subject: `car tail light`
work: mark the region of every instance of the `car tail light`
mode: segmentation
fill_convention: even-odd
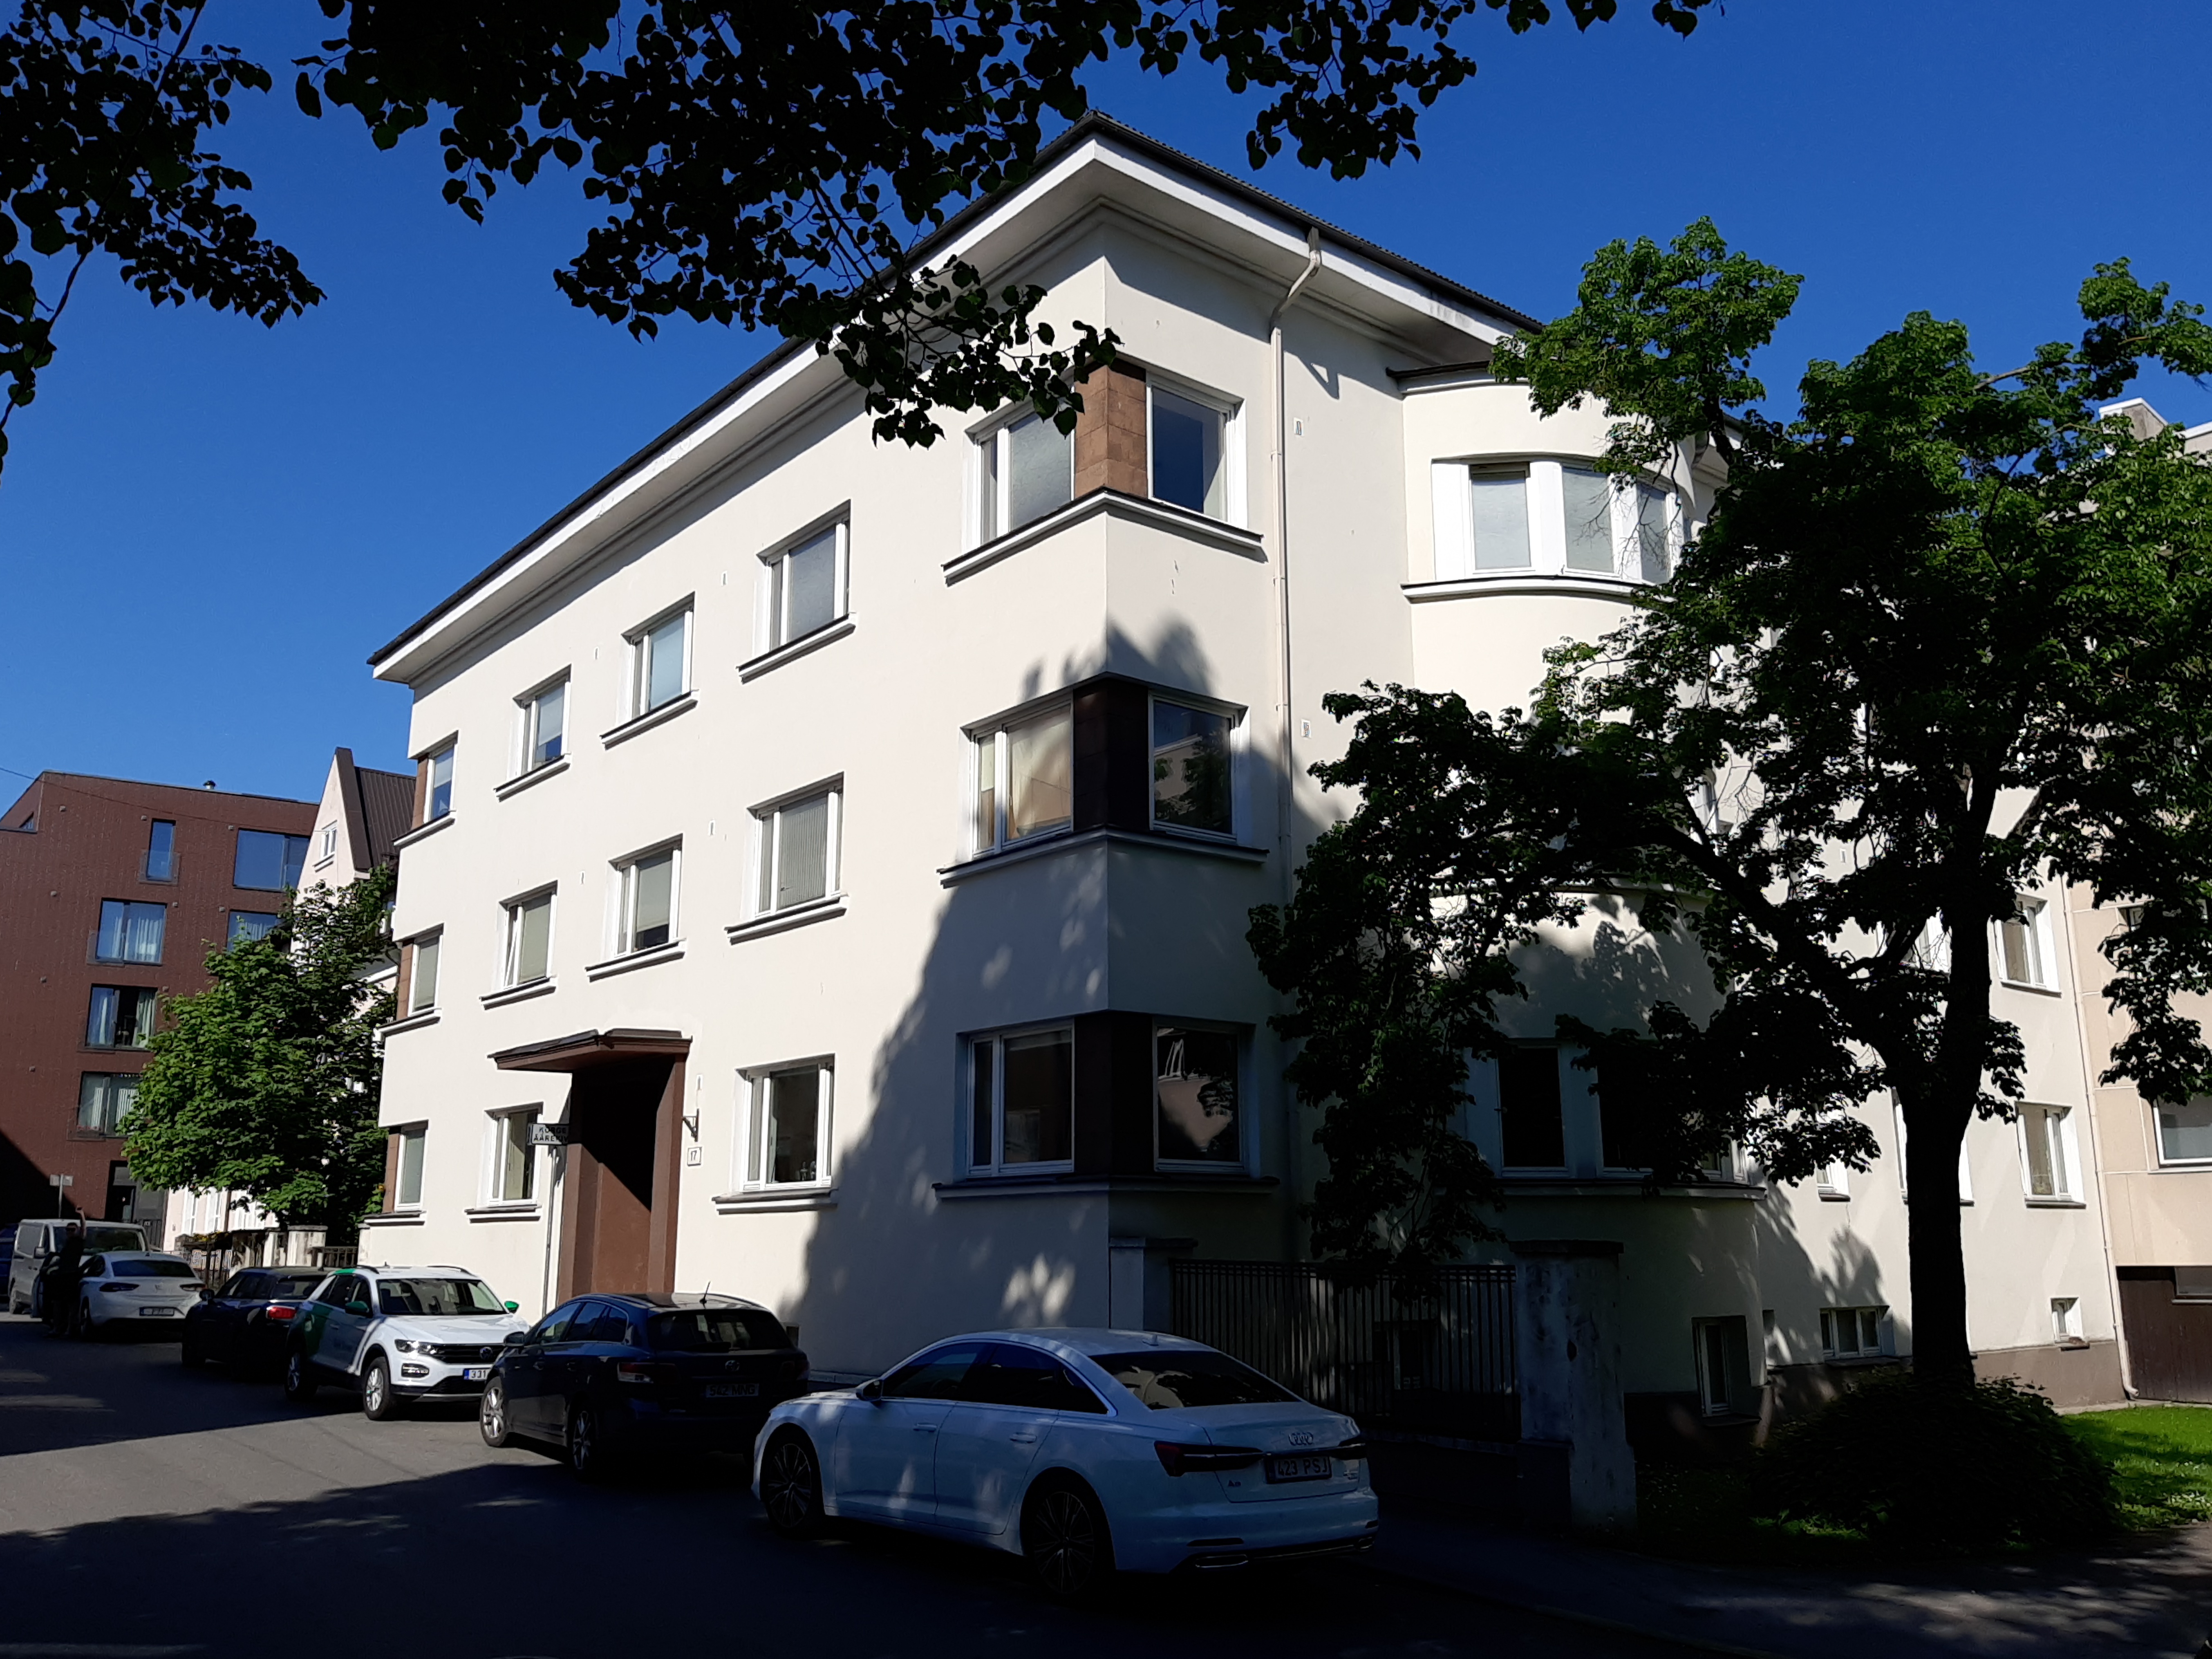
[[[1257,1464],[1262,1455],[1257,1449],[1207,1444],[1155,1442],[1155,1450],[1164,1468],[1171,1476],[1180,1476],[1187,1473],[1239,1468]]]
[[[658,1381],[655,1367],[649,1364],[636,1362],[618,1362],[616,1368],[617,1380],[620,1383],[649,1387]]]
[[[281,1322],[291,1321],[297,1316],[298,1310],[293,1306],[283,1304],[271,1304],[264,1310],[265,1318]]]
[[[100,1288],[104,1292],[125,1292],[137,1291],[141,1287],[134,1282],[117,1282],[105,1283]]]
[[[1336,1459],[1346,1461],[1357,1461],[1369,1457],[1370,1452],[1369,1443],[1363,1438],[1355,1437],[1346,1441],[1332,1449],[1330,1455]]]

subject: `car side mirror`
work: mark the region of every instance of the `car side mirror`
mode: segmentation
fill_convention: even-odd
[[[880,1402],[883,1397],[881,1380],[871,1380],[860,1385],[855,1390],[855,1398],[873,1402]]]
[[[519,1311],[519,1303],[513,1301],[508,1301],[504,1304],[505,1310],[511,1314]]]
[[[509,1332],[503,1337],[504,1346],[520,1346],[527,1340],[528,1333],[524,1332]]]

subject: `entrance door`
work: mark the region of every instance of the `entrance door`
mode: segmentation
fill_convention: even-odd
[[[2127,1342],[2131,1380],[2137,1393],[2148,1399],[2187,1401],[2212,1401],[2212,1268],[2122,1267],[2117,1269],[2124,1331]]]
[[[677,1189],[680,1171],[680,1121],[684,1073],[682,1061],[655,1058],[607,1062],[575,1072],[571,1083],[568,1115],[570,1137],[562,1199],[561,1297],[596,1291],[631,1293],[672,1290]]]

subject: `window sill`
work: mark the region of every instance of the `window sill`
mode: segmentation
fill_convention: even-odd
[[[753,1212],[791,1212],[826,1210],[837,1206],[837,1191],[833,1186],[815,1188],[769,1188],[717,1195],[710,1200],[724,1214]]]
[[[2077,1210],[2087,1209],[2086,1200],[2072,1196],[2028,1196],[2024,1200],[2028,1207],[2040,1209]]]
[[[738,665],[741,683],[749,682],[788,662],[808,654],[852,633],[856,624],[849,613],[803,635]]]
[[[471,1223],[535,1220],[542,1218],[543,1212],[538,1201],[533,1200],[517,1202],[503,1202],[465,1208],[463,1213]]]
[[[1828,1188],[1820,1188],[1818,1193],[1818,1198],[1824,1202],[1850,1202],[1850,1195],[1848,1192]]]
[[[2000,976],[1996,982],[2003,988],[2055,998],[2062,997],[2064,994],[2059,988],[2007,979]]]
[[[679,958],[685,953],[684,941],[677,940],[665,945],[650,947],[613,957],[595,964],[587,965],[585,970],[588,980],[596,981]]]
[[[725,928],[729,942],[734,945],[843,915],[848,908],[847,896],[841,892]]]
[[[696,691],[686,691],[672,701],[601,733],[599,738],[604,747],[611,748],[668,721],[695,707],[696,703]]]
[[[331,867],[335,862],[335,854],[322,857],[316,860],[311,867],[319,872]]]
[[[449,811],[441,817],[431,820],[395,838],[392,843],[392,851],[403,850],[428,838],[437,832],[451,826],[455,821],[456,814]]]
[[[396,1034],[427,1027],[438,1023],[441,1012],[434,1007],[392,1022],[376,1030],[373,1035],[380,1041]]]
[[[1554,1173],[1506,1170],[1500,1175],[1500,1182],[1516,1193],[1529,1196],[1563,1197],[1642,1197],[1649,1189],[1640,1176],[1628,1175],[1604,1177],[1579,1176]],[[1717,1181],[1686,1185],[1665,1185],[1656,1189],[1660,1197],[1734,1200],[1758,1200],[1766,1196],[1766,1186],[1732,1181]]]
[[[1543,595],[1582,594],[1624,599],[1652,586],[1638,579],[1598,572],[1538,572],[1527,568],[1515,568],[1464,577],[1401,585],[1402,592],[1410,603],[1423,604],[1491,595]]]
[[[551,993],[556,988],[556,981],[550,975],[483,995],[480,999],[483,1006],[489,1009],[519,1002]]]
[[[495,786],[495,797],[502,801],[510,799],[537,784],[568,769],[569,759],[565,756]]]
[[[1146,848],[1257,866],[1270,856],[1267,849],[1182,834],[1135,831],[1109,828],[1046,836],[1006,848],[977,854],[938,871],[942,884],[948,886],[984,874],[990,870],[1070,851],[1103,845]]]
[[[1101,489],[1089,492],[1040,519],[964,553],[942,566],[948,586],[1060,532],[1102,515],[1152,526],[1254,560],[1265,560],[1263,535],[1186,509],[1109,489]]]
[[[391,1227],[421,1225],[427,1219],[424,1212],[418,1206],[411,1208],[374,1213],[363,1217],[358,1224],[362,1228]]]
[[[1275,1191],[1280,1184],[1277,1177],[1243,1174],[1213,1176],[1163,1172],[1145,1176],[1097,1176],[1063,1173],[1012,1176],[971,1176],[957,1181],[932,1183],[936,1197],[945,1200],[1054,1194],[1079,1195],[1139,1193],[1262,1194]]]

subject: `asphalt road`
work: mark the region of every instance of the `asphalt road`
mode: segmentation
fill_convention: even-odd
[[[605,1653],[966,1656],[1051,1655],[1054,1659],[1278,1659],[1311,1655],[1356,1659],[1662,1659],[1683,1649],[1561,1623],[1389,1578],[1355,1561],[1181,1580],[1121,1580],[1103,1607],[1070,1612],[1041,1596],[1010,1558],[859,1527],[820,1542],[788,1543],[771,1533],[737,1467],[703,1466],[609,1489],[585,1487],[551,1456],[483,1446],[471,1413],[368,1422],[350,1395],[326,1390],[309,1409],[288,1407],[273,1384],[181,1370],[174,1341],[60,1342],[26,1319],[0,1316],[0,1658],[249,1656],[580,1659]]]

